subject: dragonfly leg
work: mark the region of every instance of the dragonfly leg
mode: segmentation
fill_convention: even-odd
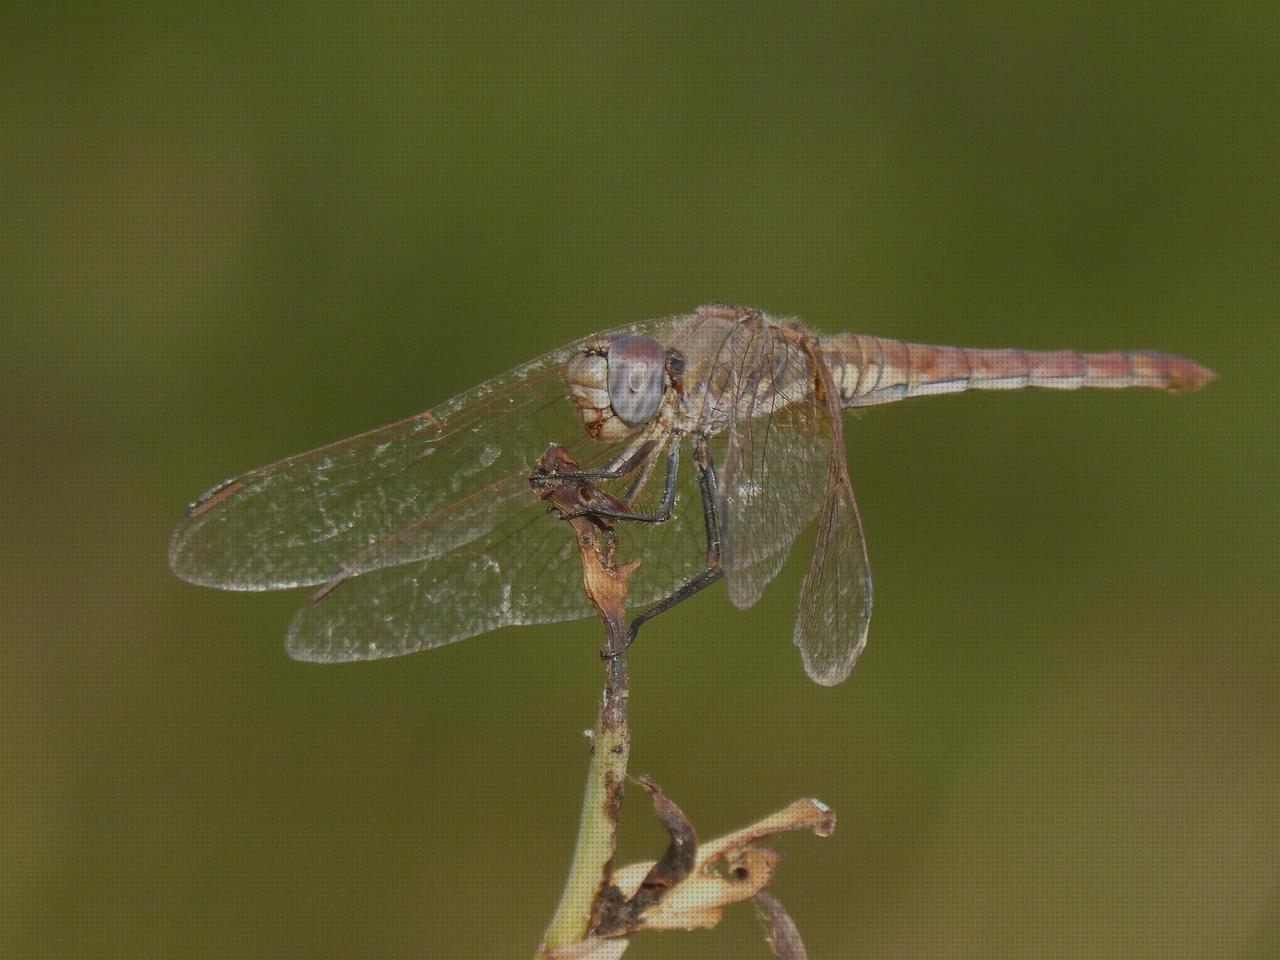
[[[659,523],[668,521],[673,514],[676,491],[676,483],[679,461],[679,436],[671,438],[669,449],[662,501],[657,512],[653,513],[634,512],[628,509],[617,509],[601,506],[580,509],[563,515],[567,519],[587,515],[599,518],[606,518],[651,523]],[[649,452],[646,446],[645,453]]]
[[[566,479],[592,481],[616,479],[627,476],[648,460],[656,445],[657,441],[653,439],[637,440],[625,449],[609,463],[597,468],[560,472],[556,473],[557,479]]]
[[[716,490],[720,487],[715,465],[706,437],[700,437],[695,448],[695,460],[698,467],[699,487],[703,512],[707,547],[707,563],[709,568],[719,566],[721,557],[721,536],[716,501]]]
[[[693,595],[721,578],[724,572],[721,562],[721,535],[716,501],[717,475],[706,438],[698,438],[695,453],[707,543],[707,567],[680,586],[673,593],[662,599],[632,620],[629,626],[627,647],[634,642],[640,627],[651,619]]]

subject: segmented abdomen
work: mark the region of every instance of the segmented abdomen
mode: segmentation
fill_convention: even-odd
[[[920,396],[984,389],[1017,389],[1033,387],[1074,390],[1083,387],[1123,388],[1138,387],[1183,393],[1198,389],[1214,377],[1213,372],[1180,356],[1148,351],[1124,351],[1085,353],[1069,350],[1047,352],[1016,349],[975,349],[910,343],[861,334],[847,333],[821,338],[819,350],[830,369],[844,407],[872,405]]]

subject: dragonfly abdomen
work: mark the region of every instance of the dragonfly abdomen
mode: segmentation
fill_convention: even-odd
[[[1194,391],[1214,377],[1213,372],[1177,355],[1146,351],[1118,351],[1087,354],[1072,350],[1036,351],[1017,349],[977,349],[912,343],[866,335],[847,333],[822,338],[819,351],[829,367],[844,407],[875,405],[913,397],[987,389],[1019,389],[1030,387],[1073,390],[1083,387],[1115,388],[1138,387],[1178,393]]]

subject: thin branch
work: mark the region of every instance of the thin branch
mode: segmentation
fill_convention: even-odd
[[[586,938],[598,899],[610,876],[630,744],[627,711],[628,693],[626,599],[628,578],[639,561],[617,564],[613,555],[616,544],[611,522],[591,511],[593,507],[617,508],[616,498],[583,481],[564,477],[581,470],[563,449],[553,445],[543,456],[531,481],[536,494],[566,519],[574,531],[582,561],[585,592],[596,609],[605,630],[605,683],[593,736],[592,752],[573,858],[559,904],[545,932],[538,957]]]

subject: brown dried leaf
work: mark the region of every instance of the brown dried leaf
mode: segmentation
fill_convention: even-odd
[[[638,898],[648,889],[669,888],[682,880],[691,873],[697,863],[698,839],[692,825],[681,809],[664,794],[653,779],[647,775],[641,775],[636,779],[640,786],[649,794],[657,816],[669,833],[669,844],[664,856],[651,868],[634,897]]]
[[[636,929],[641,915],[663,899],[672,888],[689,876],[696,864],[698,841],[693,826],[678,805],[665,795],[651,777],[642,774],[635,780],[650,796],[656,814],[667,830],[670,842],[662,858],[651,866],[634,891],[630,894],[611,884],[606,884],[596,901],[590,929],[599,936],[608,936]]]
[[[814,799],[802,799],[748,827],[704,844],[699,848],[692,872],[667,890],[659,901],[643,910],[629,929],[689,929],[711,927],[718,923],[726,905],[754,897],[766,886],[780,857],[776,852],[754,845],[780,833],[798,830],[811,830],[820,837],[830,836],[835,827],[835,813]],[[652,861],[627,866],[614,873],[610,882],[632,898],[655,865]]]

